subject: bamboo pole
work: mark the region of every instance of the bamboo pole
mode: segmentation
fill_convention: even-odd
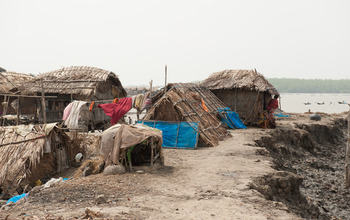
[[[16,97],[20,97],[35,98],[39,98],[43,96],[29,95],[24,95],[12,94],[4,93],[0,93],[1,96]],[[46,98],[57,98],[57,96],[46,96]]]
[[[17,110],[17,125],[19,125],[20,119],[20,103],[21,105],[20,101],[21,103],[20,99],[22,98],[18,97]]]
[[[25,140],[14,142],[4,143],[6,144],[0,144],[0,148],[1,147],[14,144],[18,144],[26,142],[33,141],[39,139],[47,137],[44,135],[41,136]]]
[[[151,146],[151,158],[150,165],[151,169],[153,169],[153,165],[154,151],[153,153],[154,142],[153,137],[150,138],[151,144],[150,142]]]
[[[41,90],[42,96],[42,102],[43,118],[43,124],[46,124],[47,123],[46,116],[46,110],[45,99],[44,88],[43,81],[41,78],[41,88],[42,92]]]
[[[153,81],[152,79],[149,83],[150,85],[150,89],[149,89],[151,94],[152,94],[153,86]]]
[[[164,89],[165,93],[167,90],[166,85],[167,87],[167,65],[165,65],[165,85]]]
[[[350,111],[349,111],[347,119],[348,127],[347,144],[346,148],[345,163],[345,187],[348,188],[350,187],[350,177],[349,162],[350,146]]]

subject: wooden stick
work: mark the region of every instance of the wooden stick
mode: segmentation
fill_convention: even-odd
[[[47,123],[46,116],[46,110],[45,99],[44,88],[43,81],[41,78],[41,86],[42,92],[41,90],[42,96],[42,102],[43,118],[43,123],[45,124]]]
[[[22,143],[31,141],[39,139],[44,138],[47,136],[43,135],[38,137],[25,140],[16,142],[13,142],[2,144],[0,146],[1,147],[9,145]]]
[[[20,119],[20,97],[18,97],[17,108],[17,125],[19,125]]]
[[[349,162],[350,146],[350,111],[347,118],[348,126],[348,137],[346,149],[345,162],[345,184],[346,188],[349,188],[350,186],[350,177]]]
[[[167,90],[166,86],[167,88],[167,65],[165,65],[165,85],[164,89],[165,93]]]
[[[22,97],[35,98],[39,98],[43,96],[29,95],[19,95],[15,94],[1,93],[0,95],[2,96],[17,97]],[[57,96],[46,96],[46,98],[57,98]]]
[[[153,150],[153,143],[154,145],[153,137],[150,138],[151,142],[151,161],[150,166],[152,170],[153,168],[153,159],[154,155]]]

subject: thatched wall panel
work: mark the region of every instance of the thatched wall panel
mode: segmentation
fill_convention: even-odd
[[[253,124],[257,123],[262,112],[264,107],[264,93],[260,93],[253,91],[237,89],[238,90],[232,89],[228,90],[213,90],[213,93],[225,103],[229,107],[237,112],[244,123],[249,124]]]

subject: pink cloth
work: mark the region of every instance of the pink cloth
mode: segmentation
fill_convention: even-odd
[[[100,104],[99,103],[98,108],[102,108],[106,115],[110,116],[111,118],[111,125],[112,125],[116,124],[119,120],[121,118],[131,109],[132,105],[132,98],[130,97],[126,98],[123,98],[117,101],[119,102],[116,103]]]
[[[66,106],[65,110],[64,108],[63,116],[62,120],[65,121],[68,117],[70,113],[73,103],[72,101],[68,106]]]

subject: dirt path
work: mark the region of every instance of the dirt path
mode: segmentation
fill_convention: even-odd
[[[152,173],[146,172],[142,174],[130,173],[118,176],[103,176],[102,174],[65,181],[53,187],[44,189],[33,189],[25,203],[17,205],[11,209],[0,213],[0,217],[5,217],[9,215],[9,219],[15,219],[25,217],[36,216],[43,219],[70,218],[81,218],[85,216],[84,212],[87,208],[98,214],[101,218],[136,219],[301,219],[295,215],[289,212],[286,206],[280,202],[268,201],[259,193],[248,186],[254,178],[273,172],[271,158],[255,154],[258,147],[254,147],[253,139],[259,136],[264,135],[266,131],[259,129],[248,129],[246,130],[236,130],[232,132],[233,137],[225,141],[221,142],[219,146],[212,148],[203,148],[195,150],[187,150],[165,149],[165,166]],[[98,201],[97,197],[102,197],[102,201]]]

